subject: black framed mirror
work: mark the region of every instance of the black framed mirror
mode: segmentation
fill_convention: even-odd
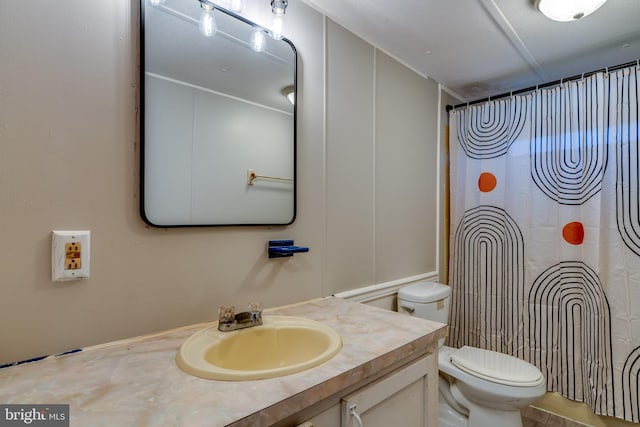
[[[150,225],[160,227],[243,225],[287,225],[294,221],[296,213],[296,49],[290,40],[273,38],[269,31],[207,0],[141,0],[141,217]]]

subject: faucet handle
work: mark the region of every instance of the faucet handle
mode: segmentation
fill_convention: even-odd
[[[224,306],[219,307],[218,312],[219,322],[232,322],[234,319],[235,314],[235,310],[234,306],[226,306],[222,305]]]
[[[249,311],[256,312],[262,312],[262,307],[260,303],[254,303],[256,302],[252,303],[251,303],[248,305]]]

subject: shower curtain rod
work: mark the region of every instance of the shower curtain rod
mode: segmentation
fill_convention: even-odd
[[[563,82],[576,80],[604,71],[613,71],[631,66],[635,64],[640,65],[640,59],[611,67],[604,68],[586,73],[579,74],[568,78],[565,78],[542,84],[537,85],[514,91],[506,92],[501,94],[480,99],[469,102],[458,104],[454,106],[450,105],[446,105],[446,111],[451,111],[452,109],[464,107],[484,102],[498,99],[539,89],[554,86],[563,83]]]

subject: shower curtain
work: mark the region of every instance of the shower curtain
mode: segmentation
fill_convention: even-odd
[[[640,213],[639,84],[640,66],[604,72],[549,88],[450,111],[451,188],[450,283],[453,292],[449,344],[455,347],[469,345],[514,355],[535,364],[546,377],[548,389],[589,405],[597,413],[640,423]]]

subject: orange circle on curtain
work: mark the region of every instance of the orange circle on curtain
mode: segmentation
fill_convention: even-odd
[[[495,176],[491,173],[487,172],[484,172],[479,175],[478,184],[479,190],[482,192],[490,192],[495,188],[497,184],[497,180]]]
[[[577,245],[582,244],[584,239],[584,228],[582,222],[570,222],[563,227],[562,232],[563,237],[566,242],[570,244]]]

